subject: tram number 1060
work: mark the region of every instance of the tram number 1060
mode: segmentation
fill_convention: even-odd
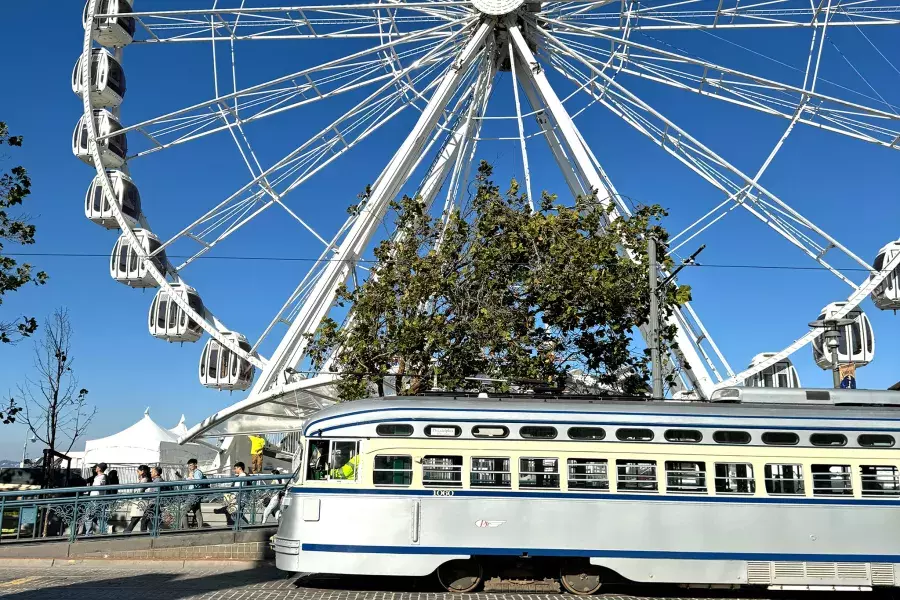
[[[454,495],[454,491],[452,490],[433,490],[433,496],[444,497],[450,497]]]

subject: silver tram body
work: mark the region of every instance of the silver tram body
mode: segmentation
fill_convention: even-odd
[[[422,576],[454,564],[473,572],[467,583],[482,575],[480,565],[503,560],[570,565],[605,579],[612,572],[635,582],[855,589],[900,585],[900,455],[894,441],[900,434],[900,393],[856,390],[729,388],[712,402],[688,403],[625,400],[389,398],[339,404],[319,412],[303,427],[303,460],[286,497],[286,506],[274,543],[279,569],[296,572]],[[351,478],[345,463],[357,455]]]

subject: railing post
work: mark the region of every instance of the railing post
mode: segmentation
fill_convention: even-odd
[[[158,537],[161,523],[161,493],[162,487],[158,485],[155,490],[156,500],[154,503],[154,515],[151,521],[151,529],[150,531],[151,537]]]
[[[69,540],[70,542],[74,542],[77,536],[78,512],[78,503],[80,492],[76,492],[74,498],[74,504],[72,516],[72,522],[70,523]]]

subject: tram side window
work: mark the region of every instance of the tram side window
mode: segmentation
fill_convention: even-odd
[[[568,472],[568,485],[569,489],[598,490],[609,491],[608,466],[607,460],[603,459],[583,458],[571,458],[567,460]]]
[[[862,492],[862,496],[888,497],[893,497],[900,496],[900,473],[896,467],[880,465],[868,466],[864,465],[860,467]]]
[[[520,488],[531,488],[558,489],[560,481],[558,467],[558,459],[554,458],[519,458],[519,484]]]
[[[656,478],[656,461],[620,460],[616,460],[617,472],[617,488],[619,491],[658,492],[658,484]]]
[[[410,485],[412,481],[412,457],[408,455],[376,455],[374,459],[373,482],[376,485]]]
[[[508,488],[511,486],[510,463],[510,458],[493,458],[473,457],[470,475],[470,485],[473,487],[499,487]]]
[[[328,440],[310,440],[307,453],[308,461],[306,480],[325,480],[327,472],[327,465],[329,457],[329,448],[330,444]]]
[[[422,480],[425,487],[462,487],[462,470],[463,458],[460,456],[424,456],[422,461],[423,469],[423,476]]]
[[[358,441],[348,441],[309,440],[308,452],[307,480],[322,480],[327,478],[334,480],[356,480],[358,476],[359,457],[358,452]]]
[[[667,491],[677,493],[707,493],[705,462],[697,462],[665,461],[666,477],[666,487]]]
[[[803,495],[805,491],[801,464],[767,464],[765,467],[765,483],[767,493],[775,495]]]
[[[743,463],[717,463],[715,466],[715,490],[717,494],[754,494],[756,490],[753,468],[751,464]]]
[[[858,444],[863,447],[893,447],[895,443],[894,437],[887,434],[860,434],[857,439]]]
[[[811,469],[813,484],[813,496],[852,495],[851,470],[850,465],[832,465],[812,464]]]

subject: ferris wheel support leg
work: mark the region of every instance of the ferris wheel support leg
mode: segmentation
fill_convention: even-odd
[[[469,66],[481,50],[494,24],[490,19],[480,24],[442,78],[411,132],[385,168],[372,190],[365,206],[332,260],[328,265],[254,386],[251,396],[256,396],[279,382],[279,376],[286,368],[295,366],[303,359],[310,335],[314,334],[333,304],[339,286],[345,282],[373,234],[379,226],[391,200],[395,197],[407,179],[444,110],[461,83]]]
[[[521,81],[525,82],[526,96],[530,87],[556,124],[557,138],[566,151],[569,159],[560,166],[569,183],[569,176],[565,172],[574,170],[581,182],[580,188],[590,192],[596,192],[599,200],[606,207],[612,201],[614,205],[613,218],[617,217],[619,212],[613,197],[614,189],[601,175],[593,162],[573,121],[547,79],[542,67],[533,54],[518,26],[510,26],[509,33],[518,57],[524,65]],[[697,351],[681,322],[674,320],[672,324],[676,325],[676,341],[685,376],[698,394],[706,398],[711,393],[714,384],[706,368],[706,364]],[[647,341],[649,333],[648,327],[640,327],[641,334]],[[560,164],[560,158],[554,150],[554,155]]]

